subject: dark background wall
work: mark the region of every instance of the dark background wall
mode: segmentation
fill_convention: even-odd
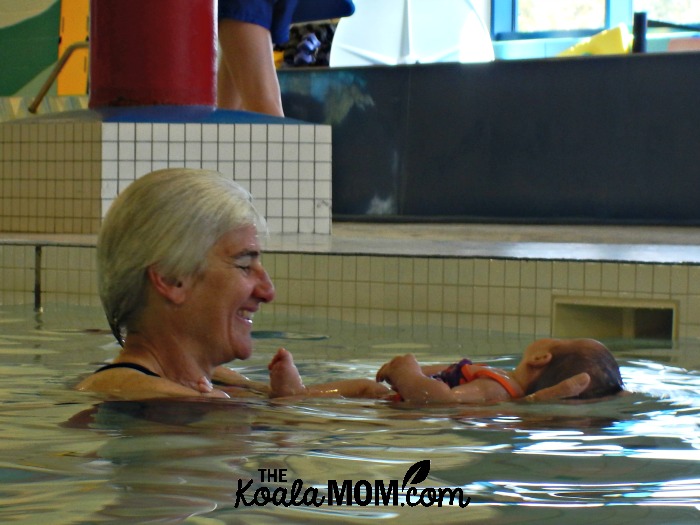
[[[700,53],[613,56],[495,62],[483,64],[438,64],[384,67],[280,70],[285,110],[288,117],[333,125],[333,202],[335,219],[365,220],[512,221],[516,222],[700,224]]]

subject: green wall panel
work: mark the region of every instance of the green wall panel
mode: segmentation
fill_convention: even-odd
[[[60,17],[60,1],[57,1],[48,9],[39,15],[25,20],[14,25],[0,29],[0,96],[12,96],[43,71],[57,61]]]

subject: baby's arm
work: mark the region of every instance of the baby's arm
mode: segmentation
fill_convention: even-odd
[[[442,370],[446,367],[421,367],[417,362],[414,356],[410,355],[399,356],[384,365],[377,374],[377,381],[387,381],[396,390],[403,400],[419,403],[486,403],[502,401],[508,401],[510,397],[503,387],[497,382],[487,378],[474,380],[468,383],[451,388],[445,383],[437,379],[427,376],[426,372],[432,374]]]
[[[412,354],[398,356],[382,366],[377,375],[377,381],[387,381],[403,400],[418,403],[470,403],[483,401],[484,395],[479,388],[472,387],[468,389],[451,389],[448,385],[441,381],[425,375],[425,372],[431,372],[443,370],[444,367],[434,370],[430,367],[422,368]]]
[[[412,353],[402,356],[398,356],[382,366],[376,376],[377,382],[385,381],[406,401],[422,403],[437,402],[449,403],[455,401],[449,385],[425,375]]]
[[[387,381],[392,387],[406,401],[429,403],[491,403],[511,400],[510,396],[499,382],[486,378],[479,378],[451,389],[447,384],[424,374],[434,374],[445,368],[435,369],[431,367],[420,367],[414,356],[410,355],[399,356],[382,366],[377,375],[377,381]],[[578,395],[587,387],[590,381],[589,375],[585,373],[580,373],[553,386],[539,391],[526,397],[526,401],[543,401],[566,398]]]
[[[441,373],[451,365],[445,364],[436,364],[434,365],[422,365],[421,370],[423,374],[429,377]]]

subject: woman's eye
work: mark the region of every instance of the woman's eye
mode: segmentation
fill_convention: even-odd
[[[244,256],[238,258],[233,261],[233,265],[237,268],[247,273],[251,271],[252,267],[253,261],[252,257],[248,256]]]
[[[255,255],[245,254],[240,256],[233,259],[232,264],[234,267],[243,271],[247,274],[253,271],[256,264],[257,258]]]

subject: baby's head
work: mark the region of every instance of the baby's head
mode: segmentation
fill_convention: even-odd
[[[555,385],[566,379],[583,372],[588,373],[591,379],[590,384],[577,398],[582,399],[598,398],[615,394],[623,390],[623,384],[618,364],[608,348],[598,341],[591,339],[541,339],[534,342],[526,348],[519,369],[530,371],[528,375],[529,379],[524,386],[526,395]]]

